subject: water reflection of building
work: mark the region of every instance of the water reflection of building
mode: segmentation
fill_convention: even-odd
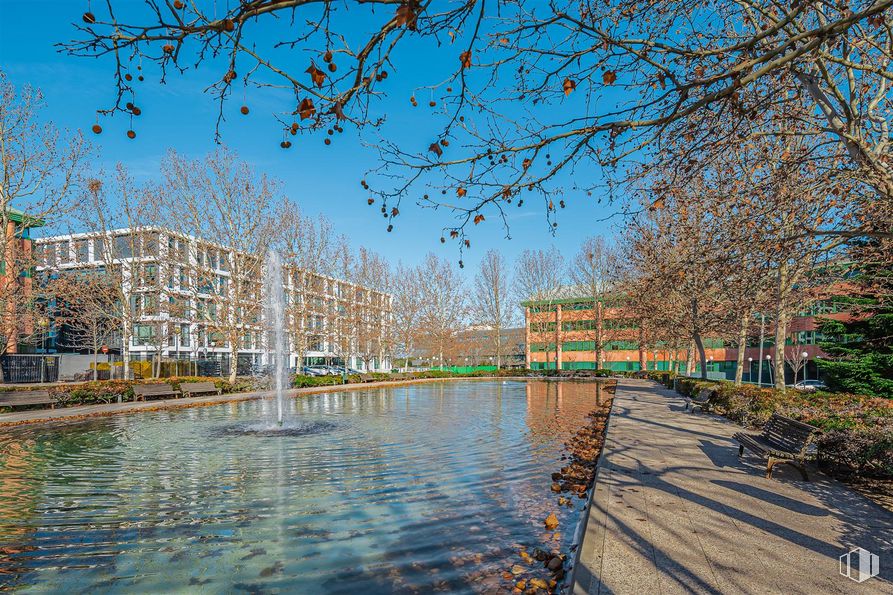
[[[35,549],[33,545],[28,545],[28,536],[35,531],[29,522],[35,516],[40,485],[35,483],[34,478],[41,475],[32,469],[35,460],[33,450],[35,444],[33,440],[23,441],[11,440],[4,443],[0,452],[0,576],[17,576],[25,570],[20,565],[23,559],[21,554]],[[7,584],[14,589],[14,584],[0,580],[0,585]]]

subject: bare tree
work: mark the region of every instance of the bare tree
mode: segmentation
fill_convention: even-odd
[[[53,224],[65,218],[81,183],[80,172],[90,153],[90,148],[81,135],[60,132],[54,125],[42,120],[43,99],[40,92],[27,87],[18,92],[0,69],[0,265],[0,357],[19,343],[38,340],[46,331],[46,326],[37,323],[43,319],[41,300],[37,299],[31,273],[38,263],[28,241],[30,228]]]
[[[422,320],[424,302],[423,277],[421,270],[416,267],[407,267],[401,264],[397,265],[393,275],[393,320],[395,351],[403,357],[405,370],[410,357],[416,353]]]
[[[151,336],[141,335],[142,330],[155,328],[160,312],[160,251],[157,228],[159,214],[151,187],[137,185],[123,166],[119,165],[111,176],[103,173],[88,181],[81,197],[82,208],[76,211],[76,221],[90,238],[81,241],[93,243],[89,248],[98,267],[93,272],[96,276],[95,282],[114,291],[115,308],[105,311],[118,329],[124,377],[129,379],[131,350],[134,341],[152,341]],[[45,245],[44,264],[49,270],[71,262],[67,255],[69,246]]]
[[[780,357],[791,367],[794,383],[797,383],[800,372],[805,366],[808,359],[808,353],[804,351],[804,347],[798,339],[789,346],[782,346]]]
[[[273,215],[277,189],[275,183],[264,176],[255,175],[250,165],[241,161],[230,150],[221,149],[203,159],[193,161],[170,151],[162,166],[165,180],[163,200],[174,228],[191,243],[191,253],[182,265],[189,269],[189,286],[198,319],[216,345],[228,347],[231,365],[229,377],[231,382],[236,380],[240,346],[260,344],[262,330],[259,325],[262,313],[261,284],[264,255],[273,244],[276,233]]]
[[[587,296],[592,298],[594,302],[595,323],[591,333],[598,367],[603,367],[605,345],[610,339],[605,327],[604,313],[605,303],[610,294],[617,292],[614,282],[617,266],[615,252],[600,235],[586,239],[572,261],[570,275],[572,282],[585,292]]]
[[[503,331],[511,322],[515,308],[511,303],[509,291],[510,284],[508,271],[505,260],[497,250],[489,250],[481,261],[480,268],[474,279],[474,291],[472,302],[473,315],[477,323],[485,325],[492,331],[493,345],[497,369],[501,368],[503,351],[502,338]]]
[[[290,279],[288,284],[290,288],[287,305],[290,349],[296,353],[297,368],[303,366],[304,354],[308,351],[316,320],[311,313],[311,290],[321,283],[319,276],[332,273],[334,244],[332,223],[322,216],[316,219],[303,215],[297,205],[286,199],[278,208],[276,218],[278,222],[274,248],[279,251],[286,265],[286,273]]]
[[[357,353],[364,363],[365,370],[369,370],[376,359],[382,362],[391,350],[391,338],[388,334],[392,313],[388,296],[393,285],[387,261],[380,255],[361,246],[358,252],[356,263],[351,280],[355,284],[354,291],[359,325],[357,333]]]
[[[115,314],[121,306],[119,302],[120,289],[117,285],[119,280],[95,270],[73,271],[54,276],[48,282],[56,302],[55,323],[65,327],[64,342],[65,347],[88,351],[93,357],[93,380],[97,380],[98,364],[98,356],[102,347],[107,346],[120,336],[119,317]]]
[[[428,345],[431,353],[437,355],[442,367],[444,355],[460,327],[464,324],[467,312],[467,305],[464,285],[458,271],[453,265],[429,252],[420,269],[422,302],[420,317],[420,332],[422,340]]]
[[[519,301],[546,302],[546,307],[551,311],[555,300],[559,297],[564,281],[564,258],[556,248],[552,247],[548,250],[524,250],[515,262],[514,289]],[[561,330],[557,325],[557,312],[553,320],[544,324],[555,324],[554,338],[557,363],[557,350],[560,344]],[[550,341],[546,340],[546,363],[548,364],[550,351],[548,347]],[[542,320],[527,324],[543,324]],[[530,321],[533,317],[527,316],[525,320]]]

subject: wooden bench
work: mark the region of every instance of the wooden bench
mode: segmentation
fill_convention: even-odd
[[[745,448],[759,455],[768,459],[766,477],[771,479],[773,467],[780,463],[787,463],[799,469],[805,481],[809,480],[805,466],[808,448],[817,429],[811,425],[777,414],[773,414],[767,423],[762,433],[757,435],[740,432],[734,435],[734,439],[739,442],[739,457],[743,455]]]
[[[146,400],[147,397],[168,397],[172,396],[176,398],[180,397],[180,392],[173,390],[171,386],[167,384],[138,384],[133,385],[133,389],[135,400]]]
[[[13,408],[21,406],[44,404],[50,404],[53,409],[55,406],[55,401],[47,390],[29,390],[27,391],[10,391],[0,392],[0,407],[9,407]]]
[[[703,411],[705,407],[709,402],[710,397],[714,394],[714,389],[705,388],[700,390],[696,396],[692,397],[687,397],[686,402],[686,410],[689,411],[694,412],[694,408],[697,407]]]
[[[196,382],[194,383],[180,383],[180,389],[184,397],[195,396],[201,394],[212,394],[221,395],[221,390],[216,387],[213,382]]]

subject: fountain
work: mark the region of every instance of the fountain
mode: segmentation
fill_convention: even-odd
[[[296,423],[284,423],[284,414],[286,406],[286,390],[289,384],[288,361],[288,347],[286,337],[286,300],[281,257],[271,249],[266,256],[263,284],[264,288],[264,317],[266,329],[266,349],[268,356],[268,363],[271,367],[272,385],[275,391],[276,421],[272,424],[268,419],[260,423],[239,423],[229,426],[221,426],[214,429],[211,434],[220,437],[246,435],[265,437],[298,437],[330,432],[340,427],[338,424],[324,420]]]
[[[267,254],[264,280],[265,300],[265,317],[268,327],[268,335],[267,350],[272,363],[273,383],[276,395],[277,417],[277,425],[281,427],[283,423],[284,401],[284,392],[288,375],[286,359],[287,355],[285,309],[285,292],[283,280],[281,257],[272,249]]]

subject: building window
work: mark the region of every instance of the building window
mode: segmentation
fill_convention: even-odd
[[[70,245],[68,241],[63,241],[58,244],[58,260],[59,264],[65,264],[70,262]]]
[[[554,332],[557,328],[555,322],[530,322],[530,328],[531,332]]]
[[[575,321],[562,322],[562,331],[573,331],[596,330],[597,325],[595,320],[575,320]]]
[[[634,341],[611,341],[606,344],[605,349],[608,350],[638,350],[638,343]]]
[[[84,240],[80,240],[75,242],[75,262],[80,263],[87,263],[89,260],[89,249],[88,242]]]
[[[104,241],[101,237],[93,240],[93,261],[100,261],[104,260],[105,251],[104,248]]]
[[[149,232],[144,234],[143,256],[159,257],[159,236],[158,232]]]
[[[131,258],[138,255],[138,246],[133,245],[133,236],[129,235],[121,235],[115,237],[113,243],[113,257],[121,259]]]
[[[636,320],[626,318],[613,318],[611,319],[606,319],[603,324],[605,329],[614,330],[632,330],[640,328]]]
[[[569,342],[564,342],[562,345],[562,349],[568,351],[594,351],[595,347],[595,341],[571,341]]]
[[[155,330],[156,330],[154,325],[146,324],[136,324],[133,328],[133,345],[148,345],[153,344],[156,335]]]
[[[533,313],[549,312],[553,312],[557,309],[555,305],[536,305],[530,307],[530,311]]]
[[[145,287],[156,287],[158,284],[158,266],[154,264],[148,264],[143,267],[143,275],[140,281],[139,285]]]
[[[555,351],[556,347],[556,343],[530,343],[530,352],[536,352]]]
[[[585,311],[590,310],[595,310],[595,303],[591,301],[587,301],[583,302],[579,302],[567,304],[563,306],[563,310]]]

